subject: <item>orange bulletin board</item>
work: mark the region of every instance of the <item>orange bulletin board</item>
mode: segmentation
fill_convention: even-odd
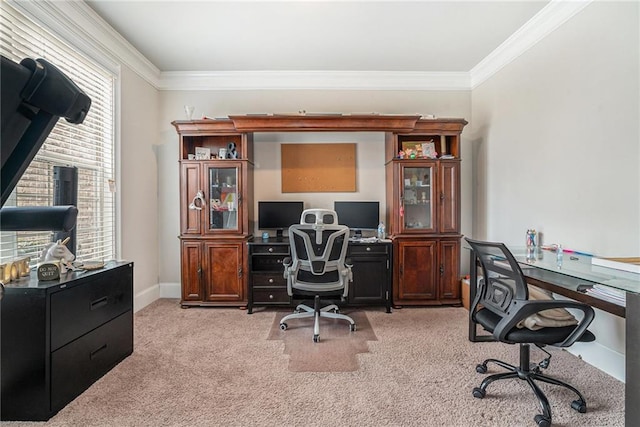
[[[282,163],[281,167],[282,193],[311,192],[356,192],[356,143],[338,143],[318,144],[281,144],[281,157]]]

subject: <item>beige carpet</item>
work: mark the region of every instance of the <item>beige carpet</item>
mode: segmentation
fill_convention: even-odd
[[[367,341],[377,340],[373,330],[364,311],[341,311],[349,316],[356,322],[356,332],[350,332],[348,321],[325,318],[320,318],[320,342],[314,343],[312,339],[314,318],[292,319],[287,322],[289,328],[283,332],[279,327],[280,319],[291,312],[278,312],[274,319],[268,338],[272,340],[281,340],[285,343],[284,353],[289,355],[288,370],[296,372],[345,372],[358,370],[359,366],[357,354],[369,352]]]
[[[285,341],[267,339],[277,313],[268,309],[250,315],[242,310],[230,308],[199,308],[181,309],[177,300],[162,299],[155,302],[134,315],[134,353],[46,423],[3,422],[2,427],[33,426],[77,427],[94,426],[293,426],[433,426],[442,427],[475,426],[536,427],[532,417],[540,411],[537,402],[523,381],[511,381],[492,384],[483,400],[472,398],[471,390],[480,383],[483,376],[475,372],[475,364],[488,356],[516,362],[519,348],[499,343],[470,343],[467,339],[467,312],[462,308],[405,308],[388,314],[380,307],[365,312],[378,341],[368,341],[369,352],[358,354],[359,370],[346,372],[293,372],[289,370],[290,356],[285,353]],[[542,384],[552,406],[554,426],[624,426],[624,385],[567,352],[554,350],[548,373],[569,381],[586,395],[589,410],[581,415],[569,408],[574,396],[564,389]],[[539,361],[541,354],[534,350],[533,360]]]

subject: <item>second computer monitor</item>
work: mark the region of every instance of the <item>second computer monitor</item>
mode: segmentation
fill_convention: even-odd
[[[362,230],[376,230],[379,223],[379,201],[334,201],[334,209],[338,216],[338,222],[349,227],[353,231],[356,236],[362,236]]]

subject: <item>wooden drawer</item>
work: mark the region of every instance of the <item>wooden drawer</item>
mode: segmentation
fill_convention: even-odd
[[[253,288],[263,286],[271,287],[278,286],[286,287],[286,280],[282,274],[252,274],[253,284]]]
[[[290,302],[290,298],[287,293],[286,288],[279,287],[275,287],[269,288],[266,287],[264,288],[253,289],[253,304],[287,304]]]
[[[290,249],[289,245],[252,245],[251,248],[252,254],[290,254]]]
[[[51,294],[51,351],[55,350],[127,311],[133,309],[132,268],[120,269],[116,272],[107,272],[102,276],[75,287]]]
[[[133,318],[132,309],[109,322],[52,353],[51,358],[51,410],[56,411],[62,408],[126,357],[133,352]]]
[[[368,245],[364,244],[358,244],[356,245],[349,245],[348,250],[347,256],[356,255],[383,254],[387,254],[389,250],[389,245],[381,244],[372,244]]]
[[[284,273],[283,260],[289,255],[285,254],[281,254],[279,255],[255,255],[251,257],[252,271],[271,271]]]

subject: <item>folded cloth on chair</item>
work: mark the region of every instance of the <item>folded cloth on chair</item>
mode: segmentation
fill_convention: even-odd
[[[527,328],[531,330],[538,330],[547,327],[560,327],[576,325],[578,321],[570,312],[563,308],[554,308],[541,311],[533,314],[517,324],[517,328]],[[528,285],[529,297],[530,300],[554,300],[550,292],[548,293],[535,287]]]

